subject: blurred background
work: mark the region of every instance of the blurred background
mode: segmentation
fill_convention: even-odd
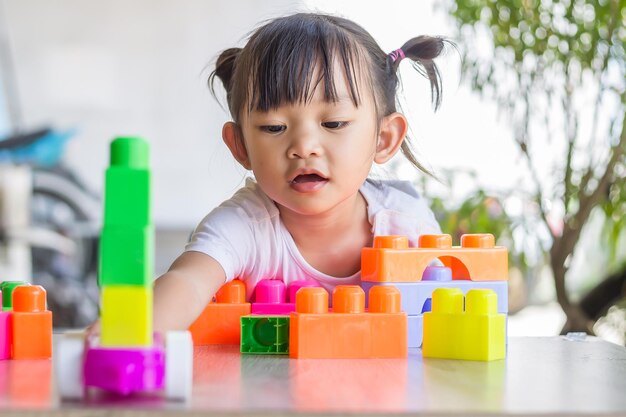
[[[205,82],[219,51],[243,43],[246,36],[260,21],[295,12],[314,11],[344,15],[365,27],[386,51],[392,51],[417,34],[443,35],[455,43],[438,62],[443,79],[443,106],[433,113],[429,85],[407,62],[401,65],[402,85],[400,103],[411,124],[411,137],[421,162],[433,172],[433,178],[417,172],[400,157],[372,175],[409,180],[430,200],[444,231],[457,239],[466,232],[491,232],[510,250],[510,298],[509,335],[554,335],[573,331],[586,332],[623,345],[626,337],[626,234],[624,227],[626,204],[626,135],[624,122],[626,97],[626,5],[620,0],[589,1],[559,0],[514,1],[486,0],[369,2],[312,0],[304,1],[112,0],[108,1],[46,0],[0,0],[0,241],[0,280],[29,280],[45,285],[57,327],[84,326],[97,316],[96,256],[102,207],[103,175],[108,163],[108,145],[113,136],[141,135],[151,143],[153,178],[153,212],[156,229],[156,274],[162,274],[179,254],[195,225],[213,208],[240,188],[247,173],[238,167],[221,141],[221,126],[230,116],[210,94]]]

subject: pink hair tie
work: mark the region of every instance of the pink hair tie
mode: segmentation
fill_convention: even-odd
[[[400,48],[393,51],[389,54],[390,60],[391,58],[392,63],[398,60],[401,60],[405,58],[405,54],[401,47]]]

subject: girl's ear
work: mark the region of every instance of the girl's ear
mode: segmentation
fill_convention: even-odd
[[[224,124],[222,131],[222,137],[224,142],[227,146],[233,156],[245,169],[250,170],[251,166],[241,130],[237,124],[233,122],[228,122]]]
[[[408,123],[405,117],[400,113],[395,112],[383,118],[379,131],[375,157],[374,160],[377,164],[383,164],[393,157],[401,146],[405,138],[408,128]]]

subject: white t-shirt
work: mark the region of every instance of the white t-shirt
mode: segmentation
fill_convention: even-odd
[[[210,212],[197,227],[185,249],[187,251],[197,251],[211,256],[224,268],[227,282],[238,277],[246,282],[248,300],[258,281],[269,278],[280,279],[287,285],[293,281],[306,279],[315,280],[331,293],[337,284],[360,284],[360,271],[349,277],[334,277],[321,272],[312,267],[300,253],[291,235],[282,222],[274,202],[264,193],[253,179],[247,178],[245,186],[237,191],[232,197]],[[384,181],[368,179],[361,187],[360,191],[367,203],[368,218],[373,236],[382,235],[407,235],[411,246],[416,246],[418,237],[423,234],[440,234],[440,228],[432,212],[409,181]]]

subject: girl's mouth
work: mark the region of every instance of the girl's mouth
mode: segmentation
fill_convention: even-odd
[[[303,174],[295,177],[290,183],[291,188],[299,192],[306,193],[316,191],[323,187],[328,181],[328,179],[324,178],[317,174]]]

